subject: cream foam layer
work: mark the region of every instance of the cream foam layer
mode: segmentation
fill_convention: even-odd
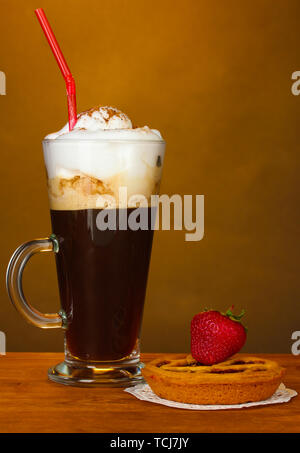
[[[77,175],[85,174],[103,181],[111,178],[120,174],[126,174],[127,178],[141,178],[145,177],[149,170],[156,170],[157,166],[161,166],[163,162],[164,152],[164,142],[142,142],[114,141],[110,140],[106,141],[96,140],[90,141],[46,140],[43,142],[45,163],[49,180],[56,177],[65,178],[72,178]]]
[[[117,206],[122,207],[129,206],[133,207],[132,200],[140,201],[141,195],[149,200],[152,194],[158,193],[159,185],[164,157],[164,142],[129,141],[73,140],[45,140],[43,144],[45,161],[48,178],[50,204],[53,209],[79,209],[113,207]],[[124,186],[127,191],[127,200],[120,201],[119,190]],[[110,197],[102,197],[106,194]],[[111,200],[112,196],[116,202]]]
[[[152,194],[158,193],[164,156],[164,142],[153,142],[103,141],[97,140],[91,141],[81,140],[67,141],[57,140],[45,140],[43,144],[45,161],[48,178],[50,204],[52,209],[79,209],[113,207],[122,207],[129,206],[134,207],[133,200],[140,201],[141,195],[149,201]],[[127,200],[120,200],[119,189],[125,187],[127,192]],[[110,199],[114,198],[115,202]]]
[[[146,127],[133,129],[129,118],[119,110],[109,107],[99,107],[78,115],[78,120],[75,127],[72,131],[68,131],[68,124],[59,132],[47,136],[43,143],[44,155],[48,178],[50,204],[52,209],[77,209],[132,206],[141,201],[143,197],[149,200],[152,194],[157,194],[159,185],[164,156],[164,143],[159,132]],[[127,194],[127,199],[120,199],[119,192],[120,187],[126,188]]]

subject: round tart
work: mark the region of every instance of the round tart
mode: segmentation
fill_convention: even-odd
[[[225,404],[236,404],[264,400],[272,396],[281,382],[285,370],[275,362],[270,360],[250,356],[244,357],[236,356],[226,361],[214,365],[206,366],[195,361],[189,354],[186,358],[177,358],[165,356],[148,363],[142,371],[144,377],[151,388],[159,397],[170,400],[192,404],[220,405]]]

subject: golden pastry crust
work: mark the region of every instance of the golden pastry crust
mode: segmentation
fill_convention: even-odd
[[[236,356],[226,361],[210,366],[201,365],[194,360],[190,354],[184,358],[176,358],[169,356],[164,356],[149,362],[141,372],[151,388],[160,398],[191,404],[237,404],[264,400],[270,397],[278,388],[285,370],[274,361],[250,356],[244,357]]]

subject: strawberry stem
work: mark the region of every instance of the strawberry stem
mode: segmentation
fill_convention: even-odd
[[[234,321],[240,322],[240,321],[244,315],[245,314],[245,310],[243,308],[242,310],[240,314],[241,315],[235,315],[233,312],[234,306],[231,306],[227,311],[225,314],[225,315]]]

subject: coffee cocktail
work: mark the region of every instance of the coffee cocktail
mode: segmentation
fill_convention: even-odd
[[[65,329],[65,361],[49,370],[50,379],[68,384],[79,385],[126,385],[141,380],[139,354],[139,339],[152,242],[155,209],[151,204],[151,196],[158,193],[164,156],[164,143],[159,132],[148,128],[133,128],[130,119],[119,110],[109,107],[100,107],[80,114],[74,129],[69,132],[67,124],[60,132],[48,135],[43,142],[53,234],[43,244],[32,241],[30,247],[35,247],[32,252],[48,250],[55,250],[61,305],[60,315],[42,315],[28,304],[17,286],[22,274],[26,245],[13,256],[8,271],[8,286],[11,297],[16,306],[30,322],[41,327],[58,327],[62,325]]]

